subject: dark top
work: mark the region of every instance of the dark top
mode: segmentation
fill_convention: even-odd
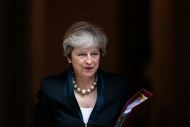
[[[81,113],[80,108],[74,95],[73,85],[72,80],[72,69],[70,68],[61,74],[43,79],[41,88],[38,94],[38,102],[36,108],[36,112],[35,121],[36,127],[84,127],[85,125],[83,121],[83,118]],[[124,76],[116,74],[112,74],[105,72],[99,69],[97,73],[98,78],[97,85],[97,98],[95,106],[89,118],[87,126],[90,127],[114,127],[117,119],[126,101],[129,98],[127,86],[127,80]]]

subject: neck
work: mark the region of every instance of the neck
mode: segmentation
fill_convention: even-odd
[[[76,83],[77,83],[79,87],[84,88],[88,88],[94,81],[95,80],[95,76],[91,77],[84,77],[86,78],[77,76],[75,78],[74,76]]]
[[[78,82],[75,78],[73,73],[73,78],[72,76],[73,81],[74,89],[79,93],[82,95],[85,95],[90,93],[95,89],[97,82],[97,76],[94,76],[94,78],[88,78],[84,80],[84,78],[81,78],[81,80],[78,76]]]

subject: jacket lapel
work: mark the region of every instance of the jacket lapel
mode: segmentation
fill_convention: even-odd
[[[95,106],[93,110],[89,119],[89,123],[93,123],[93,119],[99,111],[102,106],[104,102],[105,96],[105,87],[103,78],[103,74],[99,69],[97,75],[98,75],[97,90],[97,98]]]
[[[80,117],[81,122],[83,119],[80,109],[80,108],[74,94],[74,86],[72,80],[72,68],[70,67],[67,71],[67,79],[65,87],[66,85],[65,93],[66,91],[66,100],[69,104],[69,105],[74,112],[75,113],[77,113],[77,116]]]

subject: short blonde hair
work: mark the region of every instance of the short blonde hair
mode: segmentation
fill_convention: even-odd
[[[85,21],[79,21],[70,26],[67,30],[64,36],[63,42],[63,46],[64,54],[66,57],[70,57],[70,55],[73,49],[78,47],[82,48],[86,48],[95,47],[99,48],[101,53],[101,56],[104,56],[106,53],[106,49],[108,42],[107,36],[106,35],[102,28],[96,25],[89,23]]]

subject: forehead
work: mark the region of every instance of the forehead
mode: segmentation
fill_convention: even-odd
[[[75,48],[74,47],[73,52],[90,52],[99,51],[99,48],[95,47],[90,47],[92,48]]]

